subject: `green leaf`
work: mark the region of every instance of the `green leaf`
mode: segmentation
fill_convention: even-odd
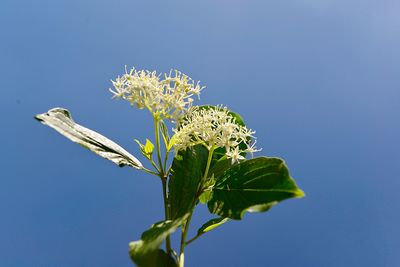
[[[158,250],[152,251],[153,252],[147,254],[143,254],[139,256],[132,256],[132,254],[136,255],[135,252],[133,253],[130,252],[131,258],[134,263],[139,267],[157,267],[161,266],[166,267],[178,267],[178,265],[174,258],[170,255],[168,255],[165,251],[161,249],[156,249]],[[140,245],[139,243],[135,244],[131,243],[130,246],[131,249],[134,250],[140,249]]]
[[[151,158],[154,148],[154,146],[152,142],[148,139],[146,139],[146,142],[143,149],[145,154],[148,159],[152,159]]]
[[[214,163],[214,165],[210,168],[209,173],[209,175],[214,176],[215,179],[219,179],[223,174],[224,176],[225,171],[229,169],[232,165],[232,161],[231,160],[226,158],[227,157],[223,157]]]
[[[196,203],[197,199],[197,195],[202,177],[204,173],[206,166],[208,154],[208,150],[200,144],[189,148],[184,151],[179,151],[175,157],[172,164],[171,175],[168,186],[169,190],[169,196],[171,216],[172,219],[180,217],[190,211]]]
[[[229,219],[230,218],[225,218],[219,217],[221,218],[215,218],[210,220],[204,224],[198,229],[197,234],[197,235],[186,242],[186,246],[187,245],[191,243],[200,237],[204,234],[222,225],[228,221]]]
[[[259,212],[267,210],[280,201],[290,198],[298,198],[304,196],[304,192],[298,188],[295,182],[290,176],[287,168],[283,160],[276,158],[271,158],[261,157],[245,161],[235,165],[225,171],[223,175],[217,179],[212,191],[212,196],[208,204],[209,211],[220,216],[240,220],[246,211],[253,212]]]
[[[152,155],[154,148],[154,146],[152,142],[148,139],[146,139],[146,143],[144,144],[142,144],[139,140],[135,139],[134,140],[139,146],[141,152],[143,156],[150,160],[152,159]]]
[[[177,265],[174,259],[169,255],[159,248],[166,237],[175,231],[187,218],[187,213],[186,215],[176,220],[171,220],[159,222],[151,226],[151,228],[143,233],[140,240],[129,243],[129,253],[132,260],[140,267],[176,266]]]
[[[212,195],[212,191],[208,189],[205,190],[200,194],[199,199],[200,203],[205,204],[211,199]]]
[[[46,113],[40,114],[35,116],[35,119],[52,128],[72,141],[77,143],[99,155],[113,162],[121,167],[124,166],[130,166],[139,169],[143,167],[140,161],[113,141],[96,132],[86,128],[74,122],[69,111],[63,108],[53,108]]]
[[[216,228],[222,225],[228,221],[229,219],[230,218],[225,218],[219,217],[221,218],[216,218],[212,219],[205,223],[202,227],[198,229],[197,234],[199,236]]]

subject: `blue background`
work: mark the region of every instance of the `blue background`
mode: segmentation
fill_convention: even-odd
[[[399,161],[400,137],[400,2],[395,0],[363,1],[359,0],[207,1],[42,0],[34,1],[0,0],[0,53],[1,117],[0,242],[0,266],[131,266],[127,251],[129,242],[138,239],[142,231],[162,218],[163,212],[160,183],[157,179],[128,168],[120,168],[73,143],[33,120],[33,116],[57,105],[70,109],[76,121],[113,139],[137,156],[138,152],[133,138],[143,139],[153,134],[149,113],[131,108],[126,102],[111,100],[110,81],[123,72],[125,65],[161,71],[177,68],[206,85],[199,104],[223,104],[242,114],[248,126],[257,131],[258,145],[264,149],[260,154],[285,158],[299,186],[308,194],[304,199],[287,201],[262,214],[247,214],[242,222],[231,222],[200,239],[187,248],[187,266],[301,266],[310,267],[333,266],[400,266]],[[210,217],[203,206],[196,214],[192,226],[193,231]]]

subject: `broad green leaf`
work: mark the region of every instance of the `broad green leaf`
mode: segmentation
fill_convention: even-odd
[[[226,156],[221,158],[217,161],[215,163],[210,169],[209,172],[209,176],[214,176],[215,179],[219,179],[225,172],[227,170],[232,166],[232,162],[231,160],[226,158]]]
[[[46,125],[52,128],[72,141],[77,143],[99,155],[113,162],[121,167],[124,166],[130,166],[139,169],[143,167],[140,161],[114,142],[100,134],[75,123],[72,119],[70,112],[68,110],[61,108],[54,108],[45,113],[34,116],[36,119]]]
[[[166,237],[175,231],[186,219],[188,215],[186,215],[176,220],[171,220],[159,222],[151,226],[151,228],[143,233],[140,240],[129,243],[129,253],[132,260],[140,267],[176,266],[177,265],[174,259],[159,248]]]
[[[208,150],[204,147],[200,145],[198,145],[188,148],[184,151],[179,151],[175,157],[172,164],[171,175],[168,186],[169,190],[169,200],[171,216],[172,219],[181,217],[192,209],[196,203],[197,199],[197,195],[202,177],[203,177],[207,161],[208,154]]]
[[[276,158],[259,157],[236,164],[224,172],[222,176],[217,179],[212,191],[212,196],[208,204],[209,211],[222,217],[227,217],[238,220],[242,218],[243,214],[247,211],[252,212],[259,212],[267,210],[280,201],[290,198],[298,198],[304,196],[304,192],[298,188],[295,182],[290,176],[287,168],[283,160]]]

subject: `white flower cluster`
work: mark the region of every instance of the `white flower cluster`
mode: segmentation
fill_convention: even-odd
[[[126,70],[125,74],[117,77],[115,81],[112,81],[115,90],[110,89],[116,98],[122,98],[128,101],[133,105],[135,105],[140,109],[147,108],[153,115],[163,119],[164,118],[175,122],[181,119],[192,105],[193,100],[192,96],[196,95],[199,97],[200,92],[204,87],[199,86],[199,82],[195,83],[190,77],[176,70],[172,71],[168,74],[164,74],[163,80],[154,70],[153,72],[142,70],[138,71],[133,68],[129,71]]]
[[[255,141],[251,146],[249,140],[254,137],[255,132],[247,128],[236,123],[236,119],[231,115],[226,107],[206,108],[193,107],[180,123],[178,129],[174,129],[175,134],[173,138],[174,140],[174,147],[176,151],[198,144],[203,144],[208,150],[212,150],[221,147],[226,149],[226,157],[232,159],[232,163],[236,162],[245,158],[241,154],[244,152],[251,154],[258,151],[255,146]],[[243,143],[247,146],[244,150],[239,147],[239,143]]]

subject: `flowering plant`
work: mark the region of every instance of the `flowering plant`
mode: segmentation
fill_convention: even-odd
[[[37,115],[36,119],[49,126],[68,138],[120,166],[129,166],[159,177],[162,184],[165,216],[165,220],[154,224],[142,234],[141,239],[129,244],[129,254],[134,263],[139,266],[184,266],[184,255],[185,247],[204,234],[225,223],[230,219],[241,220],[245,212],[265,212],[280,201],[290,198],[298,198],[305,195],[290,176],[284,161],[278,158],[262,157],[253,158],[253,153],[259,151],[255,145],[255,132],[247,128],[239,115],[222,106],[193,106],[194,96],[199,96],[204,87],[179,71],[173,71],[162,76],[154,72],[131,69],[115,79],[111,90],[114,98],[127,100],[132,106],[150,111],[153,118],[155,137],[155,145],[148,138],[144,144],[137,140],[141,153],[152,167],[145,167],[139,160],[117,144],[103,136],[74,122],[68,110],[61,108],[54,108],[45,113]],[[207,205],[209,212],[218,216],[208,221],[197,231],[197,235],[188,240],[187,235],[191,219],[196,206],[201,203]],[[178,229],[182,229],[178,253],[172,247],[170,235]],[[168,129],[167,124],[173,125],[173,130]],[[165,240],[165,250],[160,248]],[[246,154],[250,154],[250,159],[246,159]]]

